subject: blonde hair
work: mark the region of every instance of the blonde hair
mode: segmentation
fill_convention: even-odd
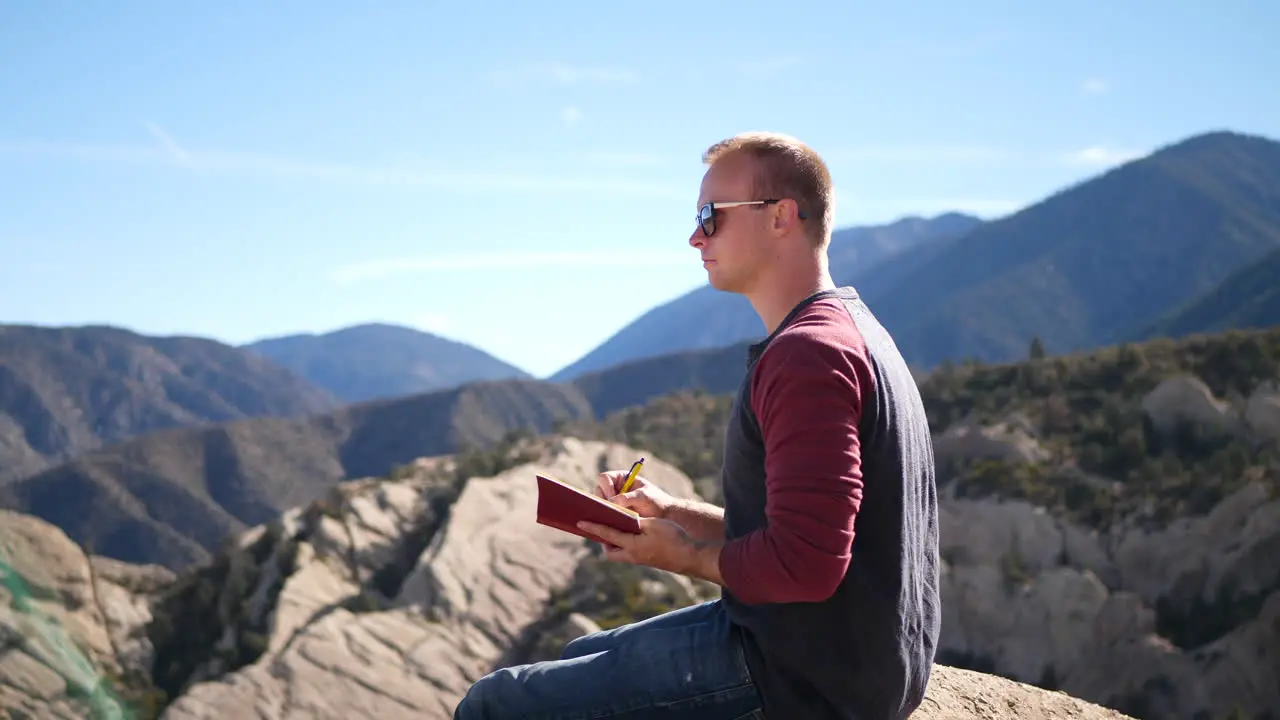
[[[798,204],[800,213],[805,217],[806,234],[817,247],[825,247],[830,239],[834,215],[834,196],[830,173],[825,163],[817,152],[796,138],[779,133],[765,132],[745,132],[720,141],[710,146],[703,154],[703,162],[709,166],[732,154],[742,154],[753,159],[757,168],[753,184],[756,197],[743,199],[789,198]]]

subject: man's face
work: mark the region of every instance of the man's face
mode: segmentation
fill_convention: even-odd
[[[737,293],[747,293],[753,288],[761,269],[768,260],[769,240],[766,230],[769,206],[756,205],[716,209],[714,213],[714,232],[709,238],[696,223],[689,240],[690,245],[699,250],[711,285],[719,290]],[[707,170],[702,181],[697,209],[709,202],[727,202],[756,200],[752,193],[753,177],[750,158],[730,156],[719,161]]]

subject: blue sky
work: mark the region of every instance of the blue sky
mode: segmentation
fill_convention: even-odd
[[[1196,133],[1226,128],[1280,138],[1280,94],[1274,90],[1280,45],[1266,35],[1280,24],[1280,5],[1238,1],[1209,3],[937,2],[775,3],[572,2],[528,4],[405,2],[72,3],[0,2],[0,322],[54,325],[109,323],[148,333],[202,335],[233,343],[299,331],[323,331],[368,320],[404,323],[468,342],[544,376],[582,355],[641,313],[706,281],[695,251],[687,247],[706,145],[741,130],[768,129],[799,135],[828,157],[838,188],[837,223],[844,226],[958,209],[993,218],[1119,162]]]

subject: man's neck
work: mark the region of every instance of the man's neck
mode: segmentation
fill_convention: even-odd
[[[771,335],[796,305],[816,292],[836,288],[823,255],[808,258],[792,267],[781,267],[756,290],[747,296],[765,326],[767,335]]]

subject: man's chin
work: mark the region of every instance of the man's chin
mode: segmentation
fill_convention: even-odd
[[[708,282],[714,289],[726,292],[735,292],[733,283],[726,278],[714,272],[708,272]]]

